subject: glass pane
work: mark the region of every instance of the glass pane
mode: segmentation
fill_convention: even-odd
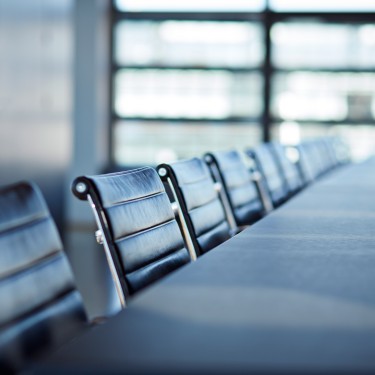
[[[269,0],[271,9],[277,11],[294,11],[309,12],[313,11],[322,12],[350,12],[371,11],[375,11],[375,2],[372,0]]]
[[[349,147],[353,161],[359,161],[365,159],[374,154],[375,146],[375,127],[369,124],[367,124],[352,126],[341,125],[327,126],[323,124],[305,124],[301,125],[296,122],[285,122],[280,124],[275,124],[272,128],[272,135],[273,139],[280,141],[285,144],[295,144],[304,139],[314,138],[324,136],[339,136]]]
[[[375,65],[375,25],[352,25],[344,24],[340,25],[334,24],[312,23],[307,22],[301,23],[294,22],[292,23],[278,23],[272,29],[271,34],[273,46],[273,62],[275,66],[282,68],[348,68],[352,67],[359,68],[373,68]]]
[[[164,162],[196,156],[201,156],[208,151],[227,149],[230,147],[236,147],[242,149],[246,147],[250,147],[260,142],[261,138],[261,128],[255,124],[240,125],[236,124],[218,124],[196,123],[150,122],[120,121],[115,124],[114,131],[114,158],[117,165],[155,165]]]
[[[316,73],[296,72],[294,73],[281,73],[276,75],[274,82],[274,87],[272,109],[274,115],[285,120],[325,120],[342,121],[347,120],[364,121],[368,121],[375,118],[375,74],[365,73]]]
[[[121,117],[170,118],[189,118],[224,119],[230,117],[254,117],[260,115],[262,109],[261,94],[261,76],[257,73],[234,73],[222,70],[212,71],[199,70],[143,69],[126,69],[118,71],[115,77],[115,111]]]
[[[263,61],[262,29],[258,23],[225,22],[191,21],[166,21],[162,22],[142,21],[122,21],[117,24],[115,31],[115,60],[120,65],[148,65],[179,66],[193,66],[204,67],[208,66],[239,67],[249,67],[258,65]]]
[[[120,11],[143,12],[151,11],[154,12],[164,12],[168,11],[185,12],[194,11],[205,12],[218,12],[241,11],[260,11],[264,9],[265,5],[265,0],[157,0],[116,0],[115,5]]]

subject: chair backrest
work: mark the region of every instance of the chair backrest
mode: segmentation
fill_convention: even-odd
[[[313,168],[315,168],[315,172],[317,178],[323,175],[330,170],[330,162],[328,154],[323,142],[322,143],[322,139],[315,139],[308,142],[308,143],[311,150],[311,155],[312,161],[314,164]]]
[[[332,137],[330,142],[332,147],[335,161],[337,166],[344,165],[350,163],[352,159],[350,148],[348,144],[344,142],[344,140],[338,137]]]
[[[73,182],[72,191],[80,200],[87,200],[94,205],[94,214],[103,239],[103,243],[107,258],[122,306],[125,306],[125,299],[190,261],[189,253],[186,248],[169,200],[159,176],[153,168],[145,167],[137,169],[115,173],[92,176],[85,176],[79,177]]]
[[[64,253],[58,232],[40,190],[33,184],[26,181],[0,189],[0,349],[0,373],[18,371],[33,357],[46,353],[70,339],[85,327],[86,318],[80,294],[76,289],[70,267]]]
[[[157,167],[160,176],[165,183],[168,184],[179,207],[180,213],[180,218],[182,225],[186,225],[186,229],[193,243],[197,256],[207,252],[221,243],[231,237],[231,229],[229,224],[218,192],[207,165],[199,157],[186,160],[178,161],[168,164],[162,164]]]
[[[254,160],[257,167],[263,177],[273,204],[276,207],[283,203],[288,197],[289,191],[284,178],[283,177],[279,166],[274,156],[271,145],[267,143],[264,143],[252,149],[247,149],[246,154]]]
[[[243,160],[243,158],[239,152],[235,150],[222,151],[207,153],[204,158],[212,167],[216,167],[219,172],[227,197],[232,209],[236,222],[238,226],[244,226],[249,225],[260,219],[265,214],[265,209],[261,199],[260,193],[255,183],[252,179],[251,174]]]
[[[302,175],[304,179],[305,184],[311,183],[317,179],[326,172],[327,172],[329,168],[326,154],[322,148],[320,143],[316,140],[306,140],[297,145],[296,147],[299,153],[299,159],[298,164]]]
[[[340,164],[338,157],[335,151],[334,141],[334,137],[326,137],[322,139],[321,138],[322,147],[325,151],[328,162],[329,169],[333,169],[337,168]]]
[[[315,169],[314,167],[314,163],[311,161],[312,157],[311,151],[309,151],[309,147],[304,143],[302,143],[295,146],[295,147],[298,152],[298,160],[297,164],[304,182],[304,185],[307,185],[313,182],[317,177],[316,167]]]
[[[288,196],[294,195],[294,194],[302,189],[304,185],[302,178],[297,165],[287,158],[286,147],[277,142],[271,142],[270,145],[280,169],[286,185],[288,190]]]

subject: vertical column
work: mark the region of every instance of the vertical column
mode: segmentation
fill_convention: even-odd
[[[108,162],[108,143],[109,110],[108,105],[109,101],[108,94],[109,66],[110,57],[109,52],[110,45],[109,34],[109,20],[110,2],[102,0],[78,0],[74,1],[73,32],[74,45],[73,72],[74,79],[73,88],[73,113],[72,144],[72,155],[67,184],[67,211],[66,215],[68,227],[84,227],[93,222],[91,212],[82,207],[83,203],[76,200],[70,192],[70,185],[73,179],[79,175],[99,173]]]
[[[73,22],[74,55],[73,72],[74,79],[73,104],[72,157],[65,190],[67,195],[66,230],[66,247],[76,278],[77,285],[84,299],[87,312],[90,318],[97,316],[107,316],[116,312],[121,308],[106,260],[104,250],[96,243],[94,234],[95,228],[94,217],[87,202],[78,201],[69,190],[72,180],[79,175],[99,174],[108,163],[109,147],[108,137],[109,133],[109,98],[108,81],[110,77],[110,43],[109,22],[110,0],[75,0]]]

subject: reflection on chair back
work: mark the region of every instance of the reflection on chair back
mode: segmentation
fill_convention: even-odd
[[[125,306],[126,298],[183,265],[189,262],[190,258],[182,237],[169,200],[162,183],[155,170],[149,167],[102,175],[78,177],[73,183],[72,191],[80,199],[87,200],[91,203],[99,229],[99,236],[103,243],[107,258],[122,306]]]
[[[197,255],[198,256],[210,250],[227,239],[231,237],[231,229],[229,224],[218,192],[207,165],[199,157],[167,164],[162,164],[157,167],[160,176],[164,182],[168,184],[178,205],[180,215],[180,219],[182,226],[186,226],[186,230],[192,241]]]
[[[252,175],[245,164],[241,155],[238,151],[231,150],[229,151],[223,151],[208,153],[205,156],[206,162],[210,165],[212,170],[217,169],[224,186],[226,193],[234,214],[237,225],[242,226],[249,225],[260,219],[266,212],[272,209],[272,204],[270,203],[268,194],[264,190],[262,182],[258,180],[259,185],[253,180]]]
[[[39,189],[31,183],[23,182],[0,189],[0,299],[1,303],[0,314],[0,373],[18,371],[32,358],[60,345],[70,339],[80,330],[84,328],[86,319],[80,295],[76,289],[68,261],[62,250],[62,246],[57,229]]]

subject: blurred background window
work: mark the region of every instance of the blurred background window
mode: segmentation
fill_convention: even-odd
[[[375,93],[373,89],[375,82],[375,26],[367,22],[355,23],[337,23],[334,16],[331,22],[319,20],[312,21],[305,18],[303,22],[293,20],[274,23],[270,31],[272,50],[272,64],[274,68],[272,79],[271,113],[274,120],[273,137],[287,142],[290,133],[290,142],[295,142],[302,138],[331,134],[342,136],[350,146],[354,159],[363,159],[375,150],[375,129],[373,125],[375,118]]]
[[[228,144],[244,147],[258,143],[262,140],[260,121],[263,111],[263,76],[261,69],[264,60],[263,29],[259,21],[223,20],[123,19],[114,24],[114,45],[113,56],[115,67],[113,77],[113,109],[116,120],[113,127],[113,158],[116,165],[140,165],[200,155],[209,150],[226,148]],[[164,2],[174,10],[186,10],[183,6],[214,8],[215,4],[211,1],[193,3]],[[146,1],[137,5],[144,10],[164,4]],[[121,9],[134,10],[136,3],[124,1],[118,3]],[[230,4],[237,11],[249,1],[238,1]],[[229,2],[221,2],[228,7]]]
[[[373,0],[302,0],[269,0],[270,8],[276,11],[288,11],[311,12],[350,12],[373,11],[375,10],[375,4]]]
[[[158,22],[154,21],[120,21],[115,27],[115,62],[120,65],[132,65],[139,66],[152,64],[166,66],[229,67],[245,67],[258,65],[263,62],[264,49],[262,43],[262,29],[260,23],[228,22],[200,21],[174,21],[170,20]]]
[[[155,164],[156,160],[165,161],[199,155],[206,151],[231,147],[244,148],[260,142],[274,139],[286,143],[298,143],[302,138],[329,135],[340,135],[350,145],[355,160],[365,157],[375,149],[375,97],[373,88],[375,83],[375,27],[374,22],[375,2],[366,0],[349,1],[327,0],[302,1],[292,0],[214,0],[173,1],[169,0],[118,0],[113,3],[113,19],[112,132],[112,160],[116,166]]]

